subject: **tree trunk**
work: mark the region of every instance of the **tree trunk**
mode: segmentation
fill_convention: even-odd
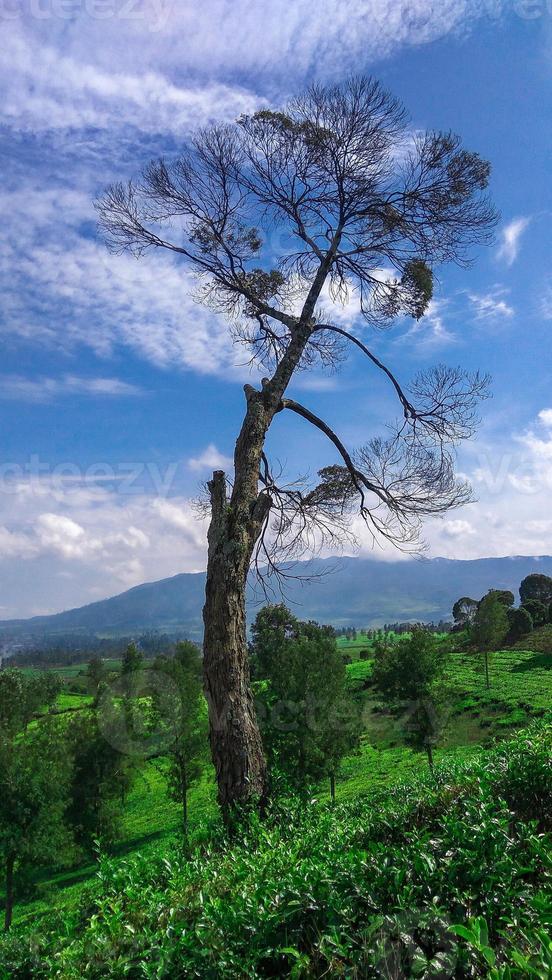
[[[332,803],[335,803],[336,794],[335,791],[335,773],[331,771],[330,776],[330,791],[331,799]]]
[[[247,529],[240,529],[226,497],[224,472],[216,472],[211,483],[212,517],[209,533],[209,550],[204,613],[204,671],[205,689],[209,710],[211,750],[218,784],[218,798],[224,817],[228,820],[230,808],[246,805],[256,797],[262,803],[266,795],[266,766],[260,734],[256,719],[250,681],[246,629],[245,598],[246,582],[253,544],[248,541]]]
[[[430,770],[433,775],[434,772],[434,766],[433,749],[431,744],[427,743],[426,747],[429,766]]]
[[[267,769],[252,696],[246,635],[246,583],[253,551],[271,506],[269,495],[259,491],[259,470],[267,431],[276,413],[281,409],[284,392],[301,358],[311,333],[311,323],[303,323],[295,329],[287,349],[271,380],[264,380],[261,391],[245,385],[247,408],[234,453],[234,482],[231,497],[227,499],[225,473],[216,470],[209,485],[211,500],[211,522],[208,534],[208,560],[204,611],[204,683],[209,712],[211,750],[218,784],[218,798],[225,820],[234,806],[242,807],[257,799],[262,809],[267,793]]]
[[[180,787],[182,802],[182,812],[183,832],[185,840],[187,842],[188,830],[188,802],[187,798],[188,786],[186,767],[185,761],[181,758],[179,760],[180,783]]]
[[[5,910],[4,927],[5,931],[9,931],[12,921],[14,901],[14,874],[15,856],[10,854],[7,858],[6,865],[6,875],[5,886],[6,890],[5,903]]]

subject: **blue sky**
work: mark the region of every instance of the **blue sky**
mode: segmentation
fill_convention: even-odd
[[[502,214],[495,246],[478,251],[471,269],[444,268],[430,313],[419,324],[404,320],[369,342],[402,379],[437,361],[479,368],[493,375],[493,399],[484,405],[481,432],[460,454],[459,469],[471,479],[478,501],[426,527],[431,555],[466,558],[494,555],[552,553],[552,410],[550,336],[552,322],[550,121],[552,106],[552,4],[546,0],[377,0],[250,3],[245,0],[206,0],[199,4],[154,0],[0,0],[2,53],[0,119],[2,234],[0,242],[3,360],[0,370],[0,410],[3,418],[0,469],[0,617],[55,611],[118,592],[139,582],[205,567],[204,527],[190,503],[213,466],[226,465],[243,408],[242,384],[249,378],[243,351],[233,349],[224,323],[192,301],[190,277],[180,264],[156,255],[137,260],[109,255],[96,236],[92,199],[110,180],[130,178],[150,156],[175,155],[197,125],[279,102],[312,80],[336,80],[352,71],[374,74],[408,106],[414,128],[452,129],[493,164],[492,194]],[[397,409],[383,380],[353,356],[338,375],[302,376],[293,386],[303,402],[330,421],[351,448],[380,431]],[[334,461],[328,446],[297,419],[276,420],[269,448],[294,476]],[[334,313],[356,330],[354,305]],[[360,534],[361,553],[371,553],[369,540]]]

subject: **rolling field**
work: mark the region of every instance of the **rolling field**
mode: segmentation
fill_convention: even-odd
[[[551,653],[512,648],[495,652],[490,659],[491,689],[485,689],[482,659],[478,654],[457,652],[450,655],[449,681],[454,692],[449,706],[447,727],[440,746],[435,753],[436,761],[469,759],[481,746],[488,746],[545,713],[552,705],[552,658]],[[355,642],[339,638],[339,648],[353,662],[346,664],[350,691],[361,707],[363,730],[359,751],[344,759],[337,780],[337,799],[348,801],[377,789],[391,786],[426,768],[426,757],[403,745],[401,718],[392,714],[380,701],[370,685],[372,661],[359,659],[360,651],[370,649],[370,641],[360,636]],[[147,852],[156,848],[160,841],[179,834],[181,809],[167,797],[165,774],[166,760],[149,760],[139,772],[135,784],[126,801],[122,836],[113,851],[122,857],[134,851]],[[16,908],[15,921],[28,922],[46,912],[53,904],[77,902],[84,882],[95,874],[98,866],[91,862],[79,867],[55,872],[42,871],[37,877],[38,891]],[[218,820],[213,773],[209,766],[200,783],[190,791],[189,805],[191,838],[197,840]],[[62,710],[77,710],[90,704],[90,697],[63,691],[56,706]],[[61,668],[67,683],[77,676],[83,667]],[[329,786],[319,786],[318,798],[329,798]],[[536,646],[545,646],[547,641],[535,633]]]

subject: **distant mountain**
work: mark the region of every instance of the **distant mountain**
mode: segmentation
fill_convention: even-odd
[[[491,558],[468,561],[441,559],[387,562],[361,558],[328,559],[301,563],[300,573],[316,576],[311,582],[292,581],[287,584],[286,600],[299,617],[312,619],[338,626],[380,626],[387,622],[404,621],[435,621],[450,618],[453,602],[464,594],[478,599],[490,588],[510,589],[517,595],[519,584],[526,575],[536,571],[552,575],[552,556],[538,558],[522,557]],[[117,596],[54,615],[0,622],[0,638],[18,640],[74,633],[118,636],[153,630],[184,633],[192,638],[200,638],[202,628],[201,614],[205,579],[204,573],[180,575],[135,587]],[[250,590],[249,613],[252,619],[261,599]]]

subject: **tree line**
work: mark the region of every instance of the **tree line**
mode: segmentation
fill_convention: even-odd
[[[534,629],[552,623],[552,578],[542,573],[533,573],[524,578],[519,587],[520,605],[515,607],[515,596],[510,590],[492,589],[479,601],[466,596],[457,600],[453,608],[453,617],[456,631],[465,631],[475,647],[484,654],[486,685],[490,687],[489,653],[505,643],[513,643],[530,634]]]

